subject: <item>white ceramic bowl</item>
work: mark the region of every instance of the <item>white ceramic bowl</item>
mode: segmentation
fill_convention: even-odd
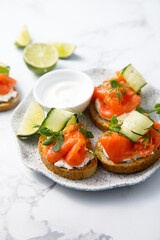
[[[88,75],[84,73],[79,71],[66,69],[60,70],[55,70],[45,74],[41,76],[34,86],[33,91],[34,96],[37,102],[47,111],[51,108],[56,108],[63,109],[78,113],[83,112],[89,104],[94,90],[94,85],[91,79]]]

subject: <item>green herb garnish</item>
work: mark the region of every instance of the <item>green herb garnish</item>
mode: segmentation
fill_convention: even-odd
[[[44,136],[48,137],[41,143],[46,146],[50,145],[56,141],[55,145],[52,148],[52,149],[54,152],[59,151],[64,141],[64,133],[61,131],[54,132],[53,130],[46,127],[42,127],[39,125],[35,125],[34,127],[40,129],[36,132],[43,136]],[[92,132],[88,131],[87,128],[87,118],[81,113],[79,116],[79,117],[82,116],[84,117],[86,122],[85,127],[84,129],[79,123],[77,124],[78,126],[79,131],[83,134],[85,138],[94,138]],[[77,117],[78,119],[78,116]]]
[[[42,127],[44,128],[40,127],[38,131],[38,133],[42,135],[43,136],[52,136],[54,132],[50,129],[46,127]]]
[[[50,137],[43,141],[42,144],[46,146],[50,145],[55,141],[57,137],[55,137],[54,135]]]
[[[159,133],[160,133],[160,129],[157,129],[153,126],[155,125],[152,126],[154,130],[155,130]]]
[[[151,141],[151,146],[152,144],[152,139],[151,132],[151,128],[150,131],[149,131],[143,135],[136,132],[132,131],[133,133],[139,136],[142,136],[143,138],[142,144],[143,142],[145,145],[145,149],[149,140]],[[156,129],[155,128],[155,130],[156,130]]]
[[[55,140],[57,140],[56,143],[52,148],[52,149],[54,152],[58,151],[61,147],[64,141],[64,134],[61,132],[60,131],[58,138]]]
[[[101,157],[99,153],[97,151],[103,148],[98,148],[94,150],[92,149],[88,149],[88,151],[95,157],[99,157],[97,158],[101,159]]]
[[[46,128],[41,128],[38,132],[43,136],[47,136],[48,138],[43,141],[42,144],[46,146],[50,145],[56,141],[55,145],[52,148],[52,149],[54,152],[58,151],[61,147],[64,141],[64,136],[63,132],[57,131],[59,132],[53,132],[52,130],[45,127]]]
[[[56,141],[55,145],[52,148],[53,151],[58,151],[62,145],[64,141],[64,136],[63,132],[59,131],[56,132],[52,131],[53,130],[46,127],[43,127],[39,126],[39,128],[38,132],[40,135],[48,137],[48,138],[43,141],[42,144],[46,146],[50,145]],[[37,127],[36,125],[35,127]]]
[[[87,131],[86,127],[85,129],[79,124],[78,123],[78,128],[80,132],[84,135],[85,138],[94,138],[94,137],[92,133],[93,132]]]
[[[84,117],[85,121],[85,128],[82,127],[79,123],[77,124],[78,126],[79,131],[83,134],[85,138],[94,138],[94,136],[91,131],[88,131],[87,129],[88,125],[88,121],[86,117],[85,117],[81,112],[79,116],[76,117],[79,118],[80,116]]]
[[[152,141],[151,130],[150,131],[146,133],[143,137],[144,138],[142,142],[143,143],[145,143],[145,149],[149,140],[151,141],[151,145],[152,145]]]
[[[116,96],[118,99],[119,104],[120,104],[120,100],[123,100],[123,97],[126,93],[125,87],[129,87],[127,85],[119,83],[117,80],[118,79],[114,79],[110,81],[111,90],[109,91],[115,91],[116,92]],[[122,92],[120,91],[120,87],[124,87],[123,88]]]
[[[110,126],[111,126],[118,123],[117,115],[113,115],[111,121],[110,122]]]
[[[116,115],[113,115],[109,125],[109,127],[110,125],[109,130],[119,133],[121,129],[121,128],[118,124],[118,120]]]
[[[121,129],[121,127],[117,125],[117,126],[110,127],[109,129],[112,131],[119,133]]]
[[[141,107],[137,109],[138,112],[143,113],[148,113],[148,114],[153,112],[157,112],[155,113],[160,114],[160,103],[157,103],[154,107],[154,109],[149,110],[145,110],[145,109]]]

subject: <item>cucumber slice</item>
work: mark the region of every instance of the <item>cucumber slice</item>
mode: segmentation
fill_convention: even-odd
[[[128,83],[132,89],[136,92],[138,92],[141,88],[147,84],[145,80],[139,72],[130,64],[128,65],[123,69],[121,74]]]
[[[72,123],[74,124],[78,121],[77,116],[77,114],[74,114],[67,123],[66,125],[68,125]]]
[[[131,141],[135,143],[136,142],[141,138],[141,135],[144,135],[151,126],[153,125],[154,121],[147,116],[137,111],[132,111],[122,124],[120,133],[124,135]]]
[[[59,131],[63,130],[67,123],[76,123],[77,121],[77,119],[76,114],[71,112],[60,109],[57,109],[53,108],[48,112],[47,116],[43,122],[41,126],[42,127],[46,127],[50,129],[51,129],[56,132]]]

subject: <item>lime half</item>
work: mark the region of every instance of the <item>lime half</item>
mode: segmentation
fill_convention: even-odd
[[[0,73],[7,75],[9,75],[10,67],[7,65],[1,62],[0,63]]]
[[[70,57],[73,53],[76,47],[74,44],[64,43],[63,43],[56,42],[52,43],[55,48],[56,48],[58,52],[59,58],[66,58]]]
[[[56,64],[58,60],[58,53],[55,47],[49,44],[39,43],[35,43],[28,45],[24,50],[23,56],[25,62],[30,69],[36,73],[36,74],[41,75],[53,69],[53,68]]]
[[[26,138],[36,133],[39,128],[38,127],[36,128],[33,126],[37,125],[41,125],[41,124],[44,119],[44,112],[41,106],[36,102],[32,101],[28,107],[23,117],[22,121],[18,130],[17,136],[21,138]]]
[[[24,27],[22,28],[20,33],[17,37],[16,42],[15,40],[15,45],[19,47],[26,47],[30,42],[30,36],[28,30],[26,26],[22,26]]]

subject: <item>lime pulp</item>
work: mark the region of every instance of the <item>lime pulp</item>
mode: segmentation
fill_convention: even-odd
[[[22,26],[24,27],[21,29],[21,31],[17,37],[16,42],[15,40],[15,45],[19,47],[26,47],[30,42],[30,36],[28,30],[26,26]]]
[[[41,43],[32,43],[34,44],[30,44],[24,49],[23,56],[24,60],[26,64],[30,69],[36,73],[36,74],[41,75],[53,69],[56,64],[58,60],[58,53],[55,47],[49,44]]]
[[[38,125],[42,125],[41,124],[44,119],[44,112],[41,106],[36,102],[32,101],[29,105],[23,117],[22,121],[18,130],[17,136],[23,138],[28,137],[36,133],[39,128],[34,126]]]
[[[58,52],[59,58],[67,58],[71,56],[74,52],[76,47],[74,44],[65,43],[53,42],[52,45],[56,48]]]

